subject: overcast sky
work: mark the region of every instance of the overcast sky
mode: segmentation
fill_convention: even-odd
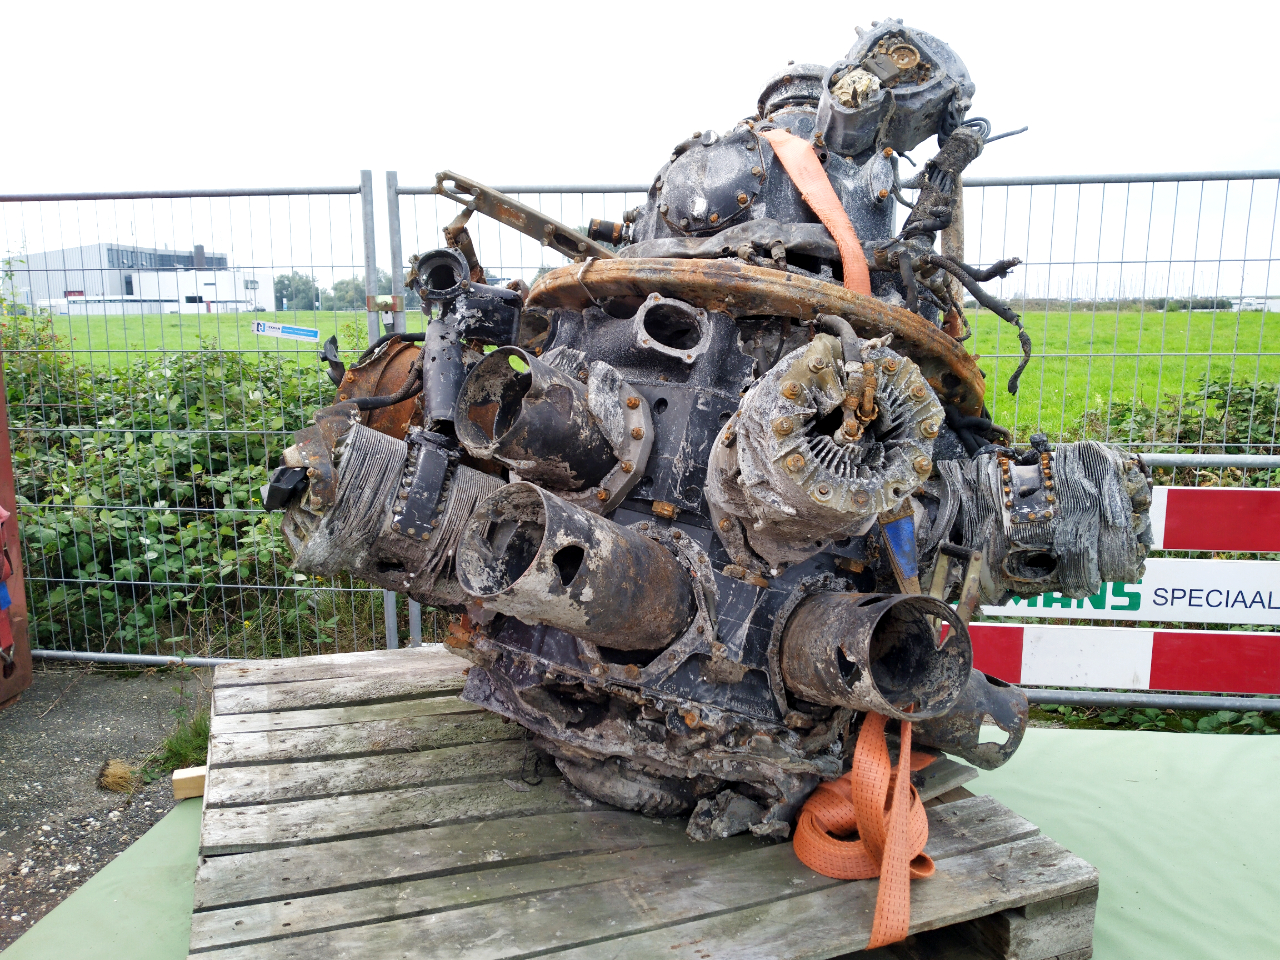
[[[855,42],[854,27],[891,14],[952,44],[978,84],[973,113],[989,117],[996,132],[1028,124],[1031,132],[992,145],[970,170],[975,175],[1212,170],[1280,167],[1280,115],[1274,43],[1280,6],[1273,2],[980,4],[917,2],[888,8],[850,3],[496,3],[233,3],[17,4],[5,12],[3,192],[356,184],[360,168],[399,170],[401,184],[426,184],[445,166],[490,183],[643,182],[652,176],[676,142],[707,125],[723,131],[752,112],[762,82],[789,61],[831,63]]]

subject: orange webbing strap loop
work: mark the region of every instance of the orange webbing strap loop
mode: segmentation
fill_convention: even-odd
[[[910,780],[910,769],[920,769],[934,758],[911,752],[911,723],[901,723],[901,751],[897,770],[893,771],[884,734],[886,718],[878,713],[867,713],[859,735],[850,772],[836,780],[821,783],[802,808],[794,836],[794,852],[804,864],[820,874],[839,879],[881,878],[868,950],[901,940],[908,935],[910,918],[910,880],[931,877],[935,870],[933,860],[922,852],[929,836],[926,812]],[[858,831],[859,840],[836,839]]]
[[[833,237],[841,254],[844,277],[843,286],[868,297],[872,296],[868,269],[863,249],[848,215],[837,196],[810,143],[781,129],[773,129],[760,134],[768,141],[783,167],[800,192],[802,198],[811,208]]]

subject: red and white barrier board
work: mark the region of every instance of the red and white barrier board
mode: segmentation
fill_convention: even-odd
[[[1225,561],[1202,559],[1148,559],[1143,579],[1137,584],[1103,583],[1099,592],[1090,598],[1074,599],[1052,592],[1029,598],[1016,597],[1002,606],[983,606],[984,615],[1042,619],[1073,618],[1136,621],[1218,623],[1271,626],[1280,624],[1280,563],[1273,561]]]
[[[1190,631],[975,623],[971,625],[975,668],[1009,682],[1036,686],[1191,691],[1249,694],[1280,694],[1280,633]]]
[[[1150,513],[1156,549],[1255,552],[1280,552],[1280,489],[1167,487],[1154,487]]]

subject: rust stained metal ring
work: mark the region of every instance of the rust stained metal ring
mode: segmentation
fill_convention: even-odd
[[[920,366],[927,380],[944,402],[956,406],[966,415],[981,416],[986,385],[974,358],[954,339],[918,315],[824,281],[727,259],[707,260],[616,258],[597,261],[591,267],[591,294],[598,299],[634,300],[636,308],[653,293],[739,318],[775,315],[807,322],[824,313],[844,317],[861,337],[872,338],[893,334],[896,349],[910,355]],[[592,304],[576,278],[580,267],[573,265],[552,270],[534,284],[527,299],[528,307],[582,309]]]

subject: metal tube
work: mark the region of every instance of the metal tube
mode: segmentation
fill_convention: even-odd
[[[404,264],[397,171],[386,171],[388,215],[388,230],[390,246],[392,295],[403,295],[405,290],[404,279]],[[422,641],[421,626],[421,603],[410,598],[408,603],[410,647],[419,647]],[[392,313],[393,332],[406,333],[406,312],[401,310]]]
[[[184,657],[173,657],[157,655],[142,655],[115,653],[97,653],[74,651],[50,650],[32,650],[31,655],[35,659],[81,662],[115,663],[144,666],[172,666],[215,667],[222,664],[240,662],[231,658]]]
[[[360,193],[359,187],[336,186],[330,187],[229,188],[223,189],[152,191],[53,193],[17,194],[0,194],[0,202],[36,202],[163,199],[216,198],[267,196],[339,195],[352,195]]]
[[[365,289],[367,298],[377,295],[376,244],[371,170],[361,170],[361,203],[363,240],[365,263]],[[373,344],[382,334],[377,311],[367,310],[367,317],[369,344]]]
[[[376,240],[372,180],[372,170],[362,170],[360,191],[361,201],[363,241],[365,260],[365,285],[367,304],[373,302],[368,299],[377,296]],[[396,595],[393,591],[383,590],[383,596],[385,640],[387,649],[397,649],[399,645],[397,628]],[[367,310],[369,344],[374,343],[381,335],[378,311]]]
[[[1219,172],[1150,173],[1098,175],[1071,175],[1028,177],[965,177],[965,186],[976,187],[1103,184],[1246,180],[1280,180],[1280,170],[1243,170]],[[493,185],[492,189],[508,194],[631,193],[647,193],[651,183],[586,185],[576,184]],[[428,195],[437,192],[433,185],[422,187],[398,187],[400,195]]]
[[[781,638],[780,658],[783,681],[790,692],[812,703],[874,711],[900,720],[925,720],[945,714],[958,701],[971,677],[972,649],[966,625],[949,605],[928,595],[835,593],[818,593],[802,601],[788,617]],[[945,620],[951,627],[942,643],[938,641],[937,620]]]
[[[1081,706],[1100,706],[1212,711],[1227,710],[1243,712],[1254,711],[1280,711],[1280,698],[1217,696],[1195,696],[1191,695],[1128,693],[1080,690],[1035,689],[1022,687],[1030,703]]]
[[[388,225],[391,265],[390,271],[393,295],[404,295],[404,262],[402,246],[398,186],[398,175],[396,171],[387,171],[386,176],[387,185]],[[406,315],[404,310],[393,312],[392,319],[393,331],[399,333],[406,332]]]
[[[1148,466],[1173,468],[1181,467],[1228,468],[1249,469],[1280,469],[1280,455],[1184,454],[1148,453],[1137,451]]]
[[[965,178],[965,185],[975,187],[1057,185],[1103,184],[1245,180],[1269,180],[1280,179],[1280,170],[1246,170],[1242,171],[1165,173],[1080,175],[1064,175],[1060,176]]]
[[[638,532],[584,510],[526,481],[505,485],[480,504],[465,529],[456,552],[457,574],[461,587],[487,607],[529,623],[543,623],[602,646],[626,650],[660,650],[686,630],[696,611],[692,580],[682,565],[662,546]]]

